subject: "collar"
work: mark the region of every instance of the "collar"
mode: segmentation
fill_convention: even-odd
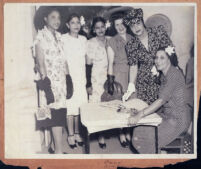
[[[48,36],[49,39],[54,40],[55,40],[54,36],[51,31],[46,27],[48,26],[44,26],[43,32],[45,32],[46,36]],[[61,34],[59,32],[55,31],[55,36],[57,40],[60,40],[61,36]]]

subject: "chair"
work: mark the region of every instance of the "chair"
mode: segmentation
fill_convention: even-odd
[[[183,154],[192,154],[194,149],[194,145],[193,147],[194,141],[194,136],[193,127],[194,129],[193,125],[193,121],[192,119],[191,124],[188,128],[188,130],[184,132],[180,135],[173,141],[169,144],[164,147],[163,147],[158,151],[160,152],[162,150],[167,150],[165,151],[171,150],[175,150],[173,151],[177,150],[178,152],[176,153]],[[189,135],[188,131],[190,128],[191,126],[191,132]],[[193,118],[193,114],[192,112],[192,116]],[[192,111],[193,113],[193,108]]]
[[[181,154],[189,154],[193,153],[193,141],[192,136],[191,136],[186,132],[184,133],[183,133],[179,136],[173,141],[169,144],[164,147],[163,147],[159,150],[164,150],[173,152],[176,153],[174,152]]]

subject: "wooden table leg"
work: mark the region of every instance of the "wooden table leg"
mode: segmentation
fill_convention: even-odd
[[[85,138],[84,151],[85,154],[90,154],[90,133],[89,135],[88,130],[84,125],[85,133],[84,131],[85,135]]]
[[[159,127],[155,126],[155,144],[156,154],[160,153],[159,152],[158,141],[158,128]]]

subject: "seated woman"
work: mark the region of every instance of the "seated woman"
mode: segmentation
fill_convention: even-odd
[[[176,54],[173,47],[169,46],[167,47],[159,48],[156,53],[155,62],[157,69],[161,72],[161,76],[160,80],[161,84],[159,92],[159,98],[146,108],[136,114],[138,115],[132,115],[129,119],[129,124],[135,124],[143,117],[153,113],[160,108],[162,108],[159,114],[163,118],[162,123],[158,127],[158,147],[161,148],[166,145],[170,143],[178,136],[185,131],[186,131],[189,126],[190,122],[190,115],[185,99],[185,80],[180,68],[179,68]],[[139,153],[150,154],[155,153],[155,143],[154,128],[150,127],[139,126],[134,128],[133,132],[132,143],[135,148]]]

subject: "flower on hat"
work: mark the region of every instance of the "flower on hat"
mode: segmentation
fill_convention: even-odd
[[[80,18],[80,20],[81,26],[85,25],[86,21],[85,23],[85,19],[82,15]]]
[[[169,47],[165,48],[165,52],[170,56],[174,53],[175,53],[175,47],[171,46],[167,46]]]

